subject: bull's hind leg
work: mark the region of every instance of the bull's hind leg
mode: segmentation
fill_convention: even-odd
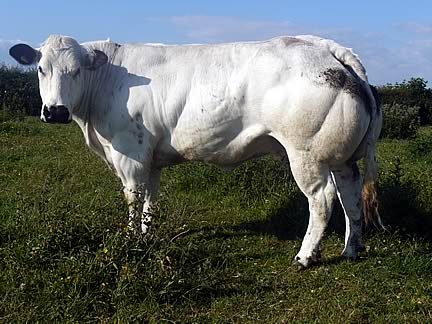
[[[290,164],[293,175],[299,187],[306,196],[308,200],[310,214],[308,227],[302,243],[301,248],[294,261],[300,268],[307,267],[318,259],[319,255],[319,246],[331,215],[333,205],[336,195],[336,190],[328,166],[312,159],[307,154],[301,153],[289,153]]]
[[[343,209],[344,211],[346,224],[345,245],[342,255],[350,259],[356,260],[357,256],[357,253],[364,249],[362,242],[362,221],[361,198],[361,191],[362,179],[357,164],[355,162],[350,165],[343,165],[337,168],[332,169],[332,172],[337,189],[337,193]]]

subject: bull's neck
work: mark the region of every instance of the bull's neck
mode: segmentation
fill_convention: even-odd
[[[83,82],[83,94],[82,99],[79,105],[75,107],[73,112],[74,120],[79,124],[81,128],[86,127],[90,124],[93,124],[92,118],[98,116],[100,112],[99,111],[109,99],[105,95],[110,92],[118,81],[114,77],[117,75],[111,71],[117,68],[113,63],[116,57],[117,50],[119,49],[120,45],[109,42],[102,43],[89,43],[86,47],[90,49],[97,49],[103,51],[108,57],[108,62],[94,71],[84,71]]]

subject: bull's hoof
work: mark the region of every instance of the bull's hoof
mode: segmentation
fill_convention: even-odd
[[[307,266],[304,265],[298,261],[294,260],[293,263],[293,264],[297,269],[298,272],[301,272],[307,269]]]
[[[345,259],[349,262],[353,262],[353,263],[357,261],[359,259],[356,257],[345,257]]]
[[[342,256],[348,260],[353,262],[358,260],[358,253],[360,253],[366,251],[366,248],[363,244],[359,243],[360,244],[351,245],[346,247],[342,253]]]
[[[357,254],[356,249],[347,249],[342,252],[342,257],[349,261],[354,262],[356,261],[358,257]]]
[[[303,258],[298,255],[294,258],[293,265],[296,266],[298,271],[302,271],[313,265],[318,263],[319,261],[320,253],[318,253],[312,256],[306,257]]]

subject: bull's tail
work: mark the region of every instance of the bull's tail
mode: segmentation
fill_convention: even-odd
[[[378,108],[378,98],[376,90],[368,85],[368,87],[373,95],[371,98],[376,109],[372,111],[371,121],[366,136],[366,152],[364,160],[364,166],[365,166],[362,192],[363,212],[365,223],[367,225],[372,224],[383,229],[386,229],[382,222],[378,209],[378,201],[376,187],[376,182],[378,175],[377,165],[375,155],[375,146],[381,130],[382,122],[382,116],[381,112]]]
[[[376,186],[376,182],[378,175],[377,164],[375,158],[375,146],[381,130],[382,124],[382,115],[379,106],[378,96],[376,91],[369,83],[365,69],[359,58],[351,49],[343,47],[334,41],[308,35],[297,37],[325,48],[354,75],[361,84],[367,94],[371,113],[369,126],[364,141],[366,141],[365,168],[362,192],[363,212],[365,224],[374,224],[378,227],[385,228],[381,220],[378,210],[378,202]]]

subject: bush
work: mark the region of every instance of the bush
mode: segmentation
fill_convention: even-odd
[[[425,158],[428,155],[432,153],[432,140],[431,133],[428,128],[423,128],[418,131],[415,138],[411,141],[409,148],[410,153],[415,157],[421,158]]]
[[[381,134],[382,137],[400,139],[404,139],[416,137],[415,136],[418,128],[420,124],[419,111],[420,108],[416,106],[412,107],[404,105],[398,104],[385,104],[382,106],[383,116],[383,128]]]
[[[419,108],[418,114],[420,119],[420,124],[424,125],[432,123],[432,89],[426,87],[428,82],[421,78],[411,78],[410,80],[399,83],[386,85],[377,89],[382,104],[386,104],[390,105],[397,104],[409,106],[418,106]]]
[[[0,65],[0,109],[8,112],[14,115],[26,115],[39,116],[42,103],[39,93],[37,73],[34,69],[25,70],[15,67],[9,67],[4,65]]]

